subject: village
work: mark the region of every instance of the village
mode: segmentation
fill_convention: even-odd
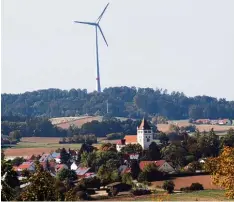
[[[94,199],[105,199],[105,197],[126,196],[130,194],[137,195],[147,195],[151,194],[156,190],[161,191],[164,189],[170,193],[174,190],[180,193],[186,190],[194,191],[206,189],[213,189],[220,190],[217,186],[213,185],[209,173],[205,170],[205,166],[207,157],[217,155],[217,145],[212,146],[213,143],[218,144],[219,139],[215,137],[214,131],[210,131],[207,135],[200,136],[201,140],[205,141],[206,136],[213,138],[210,147],[203,145],[204,148],[196,149],[196,137],[191,137],[185,132],[177,136],[180,137],[171,142],[163,133],[155,140],[155,135],[150,124],[143,118],[140,125],[136,129],[136,135],[125,135],[124,138],[111,143],[107,142],[97,147],[84,142],[79,150],[61,148],[56,151],[39,155],[33,155],[29,156],[25,159],[21,157],[16,158],[20,162],[13,166],[13,170],[17,172],[18,178],[20,182],[20,188],[24,190],[30,185],[30,180],[26,181],[38,171],[38,166],[44,169],[44,171],[49,172],[52,177],[63,182],[69,181],[71,187],[76,187],[81,184],[86,187],[81,190]],[[183,181],[182,185],[178,181]],[[232,129],[229,133],[233,133]]]

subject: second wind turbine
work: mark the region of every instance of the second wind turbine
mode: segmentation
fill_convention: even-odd
[[[98,30],[99,30],[107,46],[108,46],[108,44],[103,33],[101,28],[99,24],[100,21],[109,4],[109,2],[104,9],[101,14],[97,19],[96,22],[86,22],[78,21],[74,21],[75,23],[79,23],[93,26],[95,27],[96,37],[96,54],[97,64],[96,81],[96,88],[97,92],[101,92],[100,76],[99,63],[98,45]]]

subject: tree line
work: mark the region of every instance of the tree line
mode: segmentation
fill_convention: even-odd
[[[129,119],[124,121],[120,121],[119,119],[113,118],[103,120],[102,122],[96,121],[89,122],[84,124],[79,128],[72,126],[70,126],[67,130],[57,127],[50,122],[47,118],[30,118],[24,122],[20,119],[17,121],[13,122],[6,119],[1,122],[1,131],[2,135],[9,136],[16,140],[18,140],[22,137],[66,137],[69,139],[64,142],[75,142],[84,141],[85,137],[87,137],[83,135],[94,135],[97,137],[106,137],[107,134],[116,133],[120,133],[134,135],[136,134],[136,130],[140,123],[140,120],[133,120]],[[92,136],[86,138],[92,139],[93,144],[97,140]],[[157,130],[155,126],[152,124],[153,131]],[[12,120],[13,118],[8,119]]]
[[[48,117],[77,116],[85,114],[94,115],[103,115],[107,114],[107,101],[108,103],[108,113],[112,116],[118,117],[141,118],[144,116],[151,116],[160,115],[168,118],[169,119],[188,119],[209,118],[211,119],[226,118],[234,119],[234,101],[228,101],[225,99],[219,99],[205,95],[201,96],[189,97],[180,92],[174,92],[168,93],[167,90],[159,89],[129,87],[124,86],[122,87],[115,87],[105,88],[102,93],[94,92],[88,93],[87,90],[75,89],[67,90],[53,89],[41,90],[19,94],[2,94],[2,116],[12,116],[37,117],[39,116]]]

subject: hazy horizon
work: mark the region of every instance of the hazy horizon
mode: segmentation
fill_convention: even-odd
[[[100,71],[102,88],[119,86],[159,88],[166,89],[170,92],[175,91],[183,92],[187,96],[205,95],[234,101],[233,83],[234,67],[234,20],[234,1],[228,0],[224,1],[218,0],[169,0],[163,1],[149,0],[145,2],[137,0],[122,1],[102,0],[94,1],[88,0],[70,1],[54,0],[48,1],[42,0],[38,1],[20,0],[2,0],[2,93],[22,93],[29,91],[52,88],[67,90],[74,88],[87,89],[89,93],[96,89],[96,75],[95,32],[93,27],[73,23],[74,20],[87,21],[95,21],[107,3],[111,2],[100,23],[109,46],[105,46],[103,39],[99,36]]]

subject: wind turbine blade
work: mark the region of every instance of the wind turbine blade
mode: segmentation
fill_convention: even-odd
[[[108,47],[108,44],[102,31],[101,27],[100,27],[98,23],[98,27],[100,31],[105,42]]]
[[[97,23],[99,23],[103,15],[109,4],[110,3],[108,3],[99,17],[98,16]]]
[[[78,21],[74,21],[74,23],[77,23],[91,25],[96,26],[97,24],[96,23],[86,22]]]

